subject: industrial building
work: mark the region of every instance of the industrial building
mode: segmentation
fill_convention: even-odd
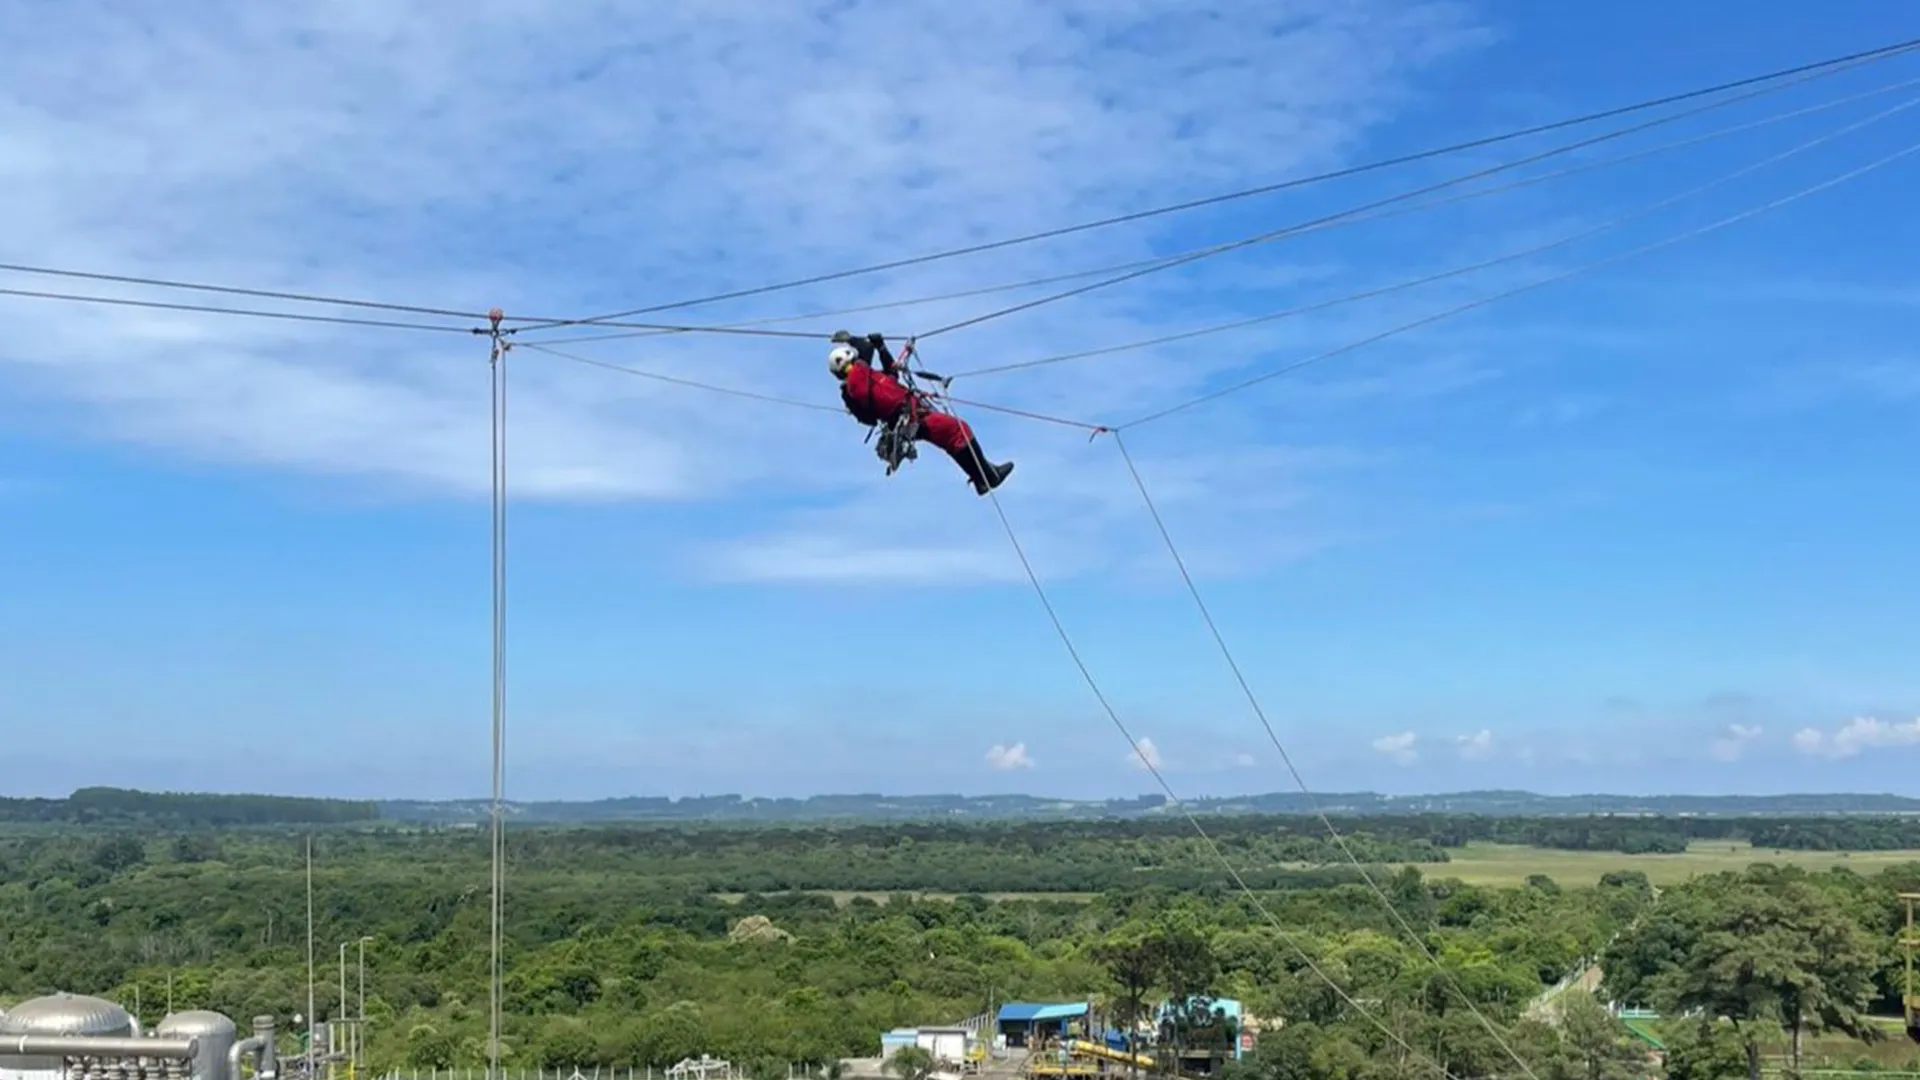
[[[1065,1039],[1076,1033],[1085,1034],[1092,1010],[1090,1001],[1060,1003],[1009,1002],[1001,1006],[996,1017],[996,1030],[1006,1047],[1029,1047]]]
[[[903,1048],[917,1047],[926,1051],[932,1059],[936,1076],[957,1076],[981,1072],[994,1052],[996,1040],[993,1032],[990,1013],[982,1013],[954,1024],[896,1028],[882,1034],[880,1052],[874,1067],[883,1069],[885,1061]]]
[[[143,1032],[139,1021],[120,1005],[95,997],[61,993],[25,1001],[0,1014],[0,1080],[279,1080],[283,1065],[274,1048],[275,1024],[271,1017],[255,1017],[252,1036],[242,1039],[233,1020],[219,1013],[195,1010],[170,1014],[150,1033]]]
[[[1027,1077],[1066,1080],[1140,1070],[1157,1071],[1171,1067],[1181,1077],[1211,1076],[1225,1060],[1240,1060],[1253,1046],[1240,1001],[1228,998],[1195,998],[1177,1008],[1174,1002],[1162,1002],[1129,1040],[1129,1032],[1110,1027],[1090,1002],[1010,1002],[1000,1008],[994,1018],[997,1049],[1013,1049],[1024,1061],[1021,1073]],[[1166,1045],[1177,1023],[1180,1029],[1178,1050]]]
[[[884,1061],[903,1048],[916,1047],[927,1051],[940,1071],[965,1072],[987,1056],[987,1048],[966,1028],[958,1026],[924,1026],[915,1028],[897,1028],[883,1034],[881,1041],[881,1057]]]

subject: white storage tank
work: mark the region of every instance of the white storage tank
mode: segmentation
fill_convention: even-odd
[[[21,1002],[0,1018],[0,1047],[8,1035],[60,1035],[126,1037],[138,1035],[138,1024],[130,1013],[115,1003],[94,997],[62,993]],[[62,1062],[61,1058],[31,1058],[0,1053],[0,1080],[62,1080]]]
[[[195,1080],[236,1080],[227,1076],[229,1050],[237,1040],[237,1025],[233,1020],[218,1012],[202,1010],[190,1010],[168,1015],[153,1031],[158,1038],[199,1039],[198,1050],[191,1072]]]

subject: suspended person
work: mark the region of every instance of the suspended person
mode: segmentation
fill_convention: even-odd
[[[915,437],[943,449],[959,466],[980,496],[1001,485],[1014,469],[1014,463],[991,464],[969,426],[959,418],[932,408],[924,396],[909,389],[894,373],[903,369],[889,350],[881,334],[873,333],[860,340],[846,331],[838,331],[829,354],[829,368],[840,382],[843,405],[863,425],[892,424],[906,412],[918,422]],[[882,364],[877,372],[871,365],[876,353]]]

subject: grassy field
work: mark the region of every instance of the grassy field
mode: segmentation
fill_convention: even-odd
[[[1590,885],[1606,872],[1639,870],[1658,886],[1681,884],[1693,876],[1743,868],[1758,861],[1818,870],[1842,865],[1869,874],[1900,863],[1920,862],[1920,850],[1851,852],[1774,851],[1731,841],[1695,841],[1686,853],[1634,855],[1616,853],[1561,851],[1515,845],[1473,844],[1448,851],[1452,861],[1442,865],[1421,865],[1423,872],[1432,877],[1456,877],[1470,884],[1502,886],[1523,884],[1530,874],[1544,874],[1564,885]]]
[[[1814,870],[1843,866],[1870,874],[1889,866],[1920,861],[1920,850],[1865,852],[1781,851],[1755,848],[1741,841],[1696,841],[1686,853],[1631,855],[1618,853],[1564,851],[1517,845],[1477,843],[1449,851],[1452,860],[1444,864],[1415,864],[1428,878],[1453,877],[1473,885],[1520,886],[1532,874],[1543,874],[1566,886],[1591,885],[1609,871],[1640,871],[1656,886],[1678,885],[1697,875],[1740,869],[1757,862],[1802,866]],[[1093,893],[991,893],[989,899],[1059,900],[1085,902]],[[884,903],[887,892],[832,891],[825,893],[843,906],[859,896]],[[742,893],[720,893],[715,897],[730,904],[740,901]],[[938,892],[917,893],[928,899],[951,899],[954,894]]]
[[[1920,1068],[1920,1052],[1905,1035],[1900,1020],[1896,1018],[1873,1018],[1884,1037],[1871,1045],[1839,1034],[1807,1034],[1803,1039],[1801,1070],[1811,1080],[1818,1080],[1824,1072],[1827,1076],[1843,1075],[1856,1069],[1902,1070],[1910,1072]],[[1782,1037],[1768,1042],[1764,1074],[1770,1077],[1788,1075],[1787,1040]]]
[[[1094,898],[1094,893],[1043,892],[1023,893],[998,892],[981,894],[989,900],[1033,900],[1037,901],[1054,900],[1084,903]],[[820,893],[832,898],[837,905],[844,907],[857,897],[884,903],[891,894],[885,892],[835,891]],[[933,891],[929,892],[915,892],[911,895],[930,900],[952,900],[960,894]],[[714,893],[714,898],[724,903],[735,904],[744,899],[745,893]]]

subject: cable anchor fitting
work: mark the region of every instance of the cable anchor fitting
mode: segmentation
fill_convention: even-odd
[[[513,346],[506,336],[512,330],[503,330],[501,324],[504,318],[504,312],[500,307],[493,307],[488,314],[490,329],[483,331],[477,329],[473,332],[477,334],[484,332],[492,339],[492,348],[489,362],[497,362]]]

